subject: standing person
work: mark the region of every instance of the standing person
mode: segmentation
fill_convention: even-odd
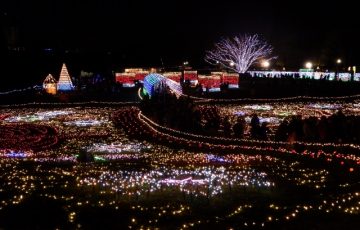
[[[260,122],[258,117],[257,114],[253,114],[252,118],[251,119],[251,137],[254,138],[258,138],[259,131],[260,127]]]

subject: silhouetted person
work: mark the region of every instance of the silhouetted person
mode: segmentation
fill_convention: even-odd
[[[261,127],[259,129],[259,139],[263,140],[267,140],[267,134],[269,130],[269,128],[267,126],[267,122],[263,122],[261,125]]]
[[[229,137],[231,134],[231,125],[229,119],[229,117],[225,117],[223,123],[224,136],[227,137]]]
[[[285,118],[285,120],[283,120],[276,131],[275,138],[276,141],[286,141],[288,136],[288,122]]]
[[[246,124],[245,120],[243,116],[239,116],[236,123],[233,127],[233,129],[235,137],[239,138],[243,138],[246,125]]]
[[[257,114],[253,114],[250,125],[251,125],[251,137],[253,138],[257,138],[259,133],[260,126],[260,122],[258,117]]]

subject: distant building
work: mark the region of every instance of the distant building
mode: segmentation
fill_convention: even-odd
[[[182,75],[182,72],[167,72],[163,73],[163,76],[174,81],[178,83],[180,83]]]

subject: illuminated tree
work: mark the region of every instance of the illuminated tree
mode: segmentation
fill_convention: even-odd
[[[241,36],[236,36],[233,38],[226,38],[215,44],[214,49],[207,52],[205,57],[205,61],[211,64],[216,65],[220,65],[226,68],[237,72],[238,73],[244,73],[248,70],[250,66],[256,63],[261,60],[270,60],[275,58],[271,56],[273,50],[272,46],[265,41],[260,39],[258,35],[245,35]]]

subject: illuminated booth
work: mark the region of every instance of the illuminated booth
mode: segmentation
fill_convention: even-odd
[[[222,75],[218,74],[211,74],[213,75],[209,77],[208,80],[207,85],[208,83],[209,91],[212,92],[216,92],[220,91],[220,90]]]
[[[180,72],[167,72],[162,75],[164,76],[168,79],[170,79],[176,82],[180,83],[180,81],[182,73]]]
[[[221,80],[221,76],[217,75],[207,76],[209,75],[199,75],[198,78],[199,84],[201,84],[203,91],[215,92],[220,91]]]
[[[145,77],[149,74],[149,71],[142,71],[135,73],[135,80],[141,82],[143,82]]]
[[[207,82],[208,78],[208,76],[204,75],[198,75],[198,83],[202,86],[202,90],[205,91],[206,91],[206,90],[208,86]]]
[[[45,79],[43,83],[43,89],[44,89],[46,93],[55,95],[57,92],[57,82],[55,78],[50,74],[45,78]]]
[[[151,71],[156,71],[152,69],[150,71],[142,69],[143,68],[127,68],[129,69],[125,69],[125,71],[121,73],[115,73],[115,79],[117,83],[121,83],[123,87],[135,87],[135,82],[139,82],[143,83],[145,76],[147,76],[150,72]]]
[[[121,83],[123,87],[135,87],[135,73],[116,73],[115,78],[117,83]]]
[[[197,71],[191,71],[187,70],[189,71],[184,71],[184,81],[188,81],[186,80],[190,81],[191,85],[194,86],[198,84],[198,75]]]
[[[222,81],[223,83],[227,83],[229,86],[229,88],[239,88],[239,74],[235,73],[224,73]]]

